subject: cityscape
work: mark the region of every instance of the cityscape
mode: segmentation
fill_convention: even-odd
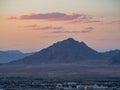
[[[27,77],[28,78],[24,77],[0,77],[0,90],[120,90],[120,78],[103,79],[95,79],[91,80],[93,79],[78,80],[74,81],[66,80],[50,79],[33,78]]]

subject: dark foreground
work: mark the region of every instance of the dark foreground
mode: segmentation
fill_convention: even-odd
[[[55,79],[56,78],[50,79],[35,78],[31,77],[7,77],[1,76],[0,79],[0,90],[120,90],[120,78],[102,78],[96,79],[98,78],[94,79],[83,79],[73,80],[75,81],[71,80],[67,80]]]
[[[0,65],[0,76],[16,76],[25,77],[23,76],[29,77],[27,76],[32,77],[49,78],[55,78],[70,79],[74,80],[80,78],[96,78],[94,77],[98,78],[105,77],[109,78],[114,77],[120,77],[120,65],[108,65],[92,63],[93,64],[75,63],[69,63],[65,64],[46,64],[30,65]]]
[[[120,65],[107,65],[101,64],[103,65],[92,63],[93,64],[75,63],[70,63],[68,64],[48,64],[30,65],[0,65],[0,90],[120,90]]]

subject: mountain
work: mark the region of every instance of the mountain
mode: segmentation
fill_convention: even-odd
[[[119,54],[120,52],[120,50],[118,49],[114,50],[112,50],[102,53],[105,55],[111,57]]]
[[[79,42],[71,38],[68,38],[68,39],[55,43],[49,47],[42,50],[31,55],[15,61],[2,65],[0,65],[0,75],[3,76],[3,75],[10,76],[29,76],[43,78],[51,78],[66,79],[66,78],[70,80],[72,79],[87,78],[98,78],[120,77],[120,55],[119,50],[114,50],[106,52],[101,52],[101,53],[94,50],[89,47],[83,42]]]
[[[90,61],[91,60],[95,60],[101,57],[101,54],[87,46],[84,42],[79,42],[71,38],[68,38],[68,39],[55,43],[51,46],[36,53],[30,56],[26,57],[23,59],[18,60],[10,63],[15,64],[32,64],[47,63],[68,63],[73,62],[86,61],[86,60]]]
[[[104,57],[106,57],[108,59],[108,63],[111,64],[120,64],[120,50],[118,49],[114,50],[112,50],[105,52],[102,53]]]
[[[8,51],[0,51],[0,63],[7,63],[11,61],[20,59],[30,55],[32,55],[32,53],[23,53],[17,50],[10,50]]]
[[[110,58],[110,62],[111,60],[110,64],[120,64],[120,50],[117,50],[117,53]]]

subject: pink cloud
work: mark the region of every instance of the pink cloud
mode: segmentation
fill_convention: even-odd
[[[83,23],[95,23],[102,22],[98,20],[94,20],[91,18],[87,18],[81,19],[82,18],[78,19],[77,19],[73,21],[69,22],[70,24]]]
[[[35,19],[39,20],[37,19],[42,20],[49,20],[54,21],[67,20],[73,20],[78,18],[84,15],[82,14],[77,14],[75,13],[69,14],[57,12],[52,12],[54,13],[49,13],[41,14],[43,13],[37,14],[33,13],[21,15],[19,16],[11,16],[7,18],[11,20],[11,19],[24,20],[24,19],[27,20],[25,19],[30,20],[33,19],[31,20]]]
[[[28,27],[29,28],[34,27],[38,27],[38,25],[34,24],[33,25],[29,25],[23,26],[27,28]]]
[[[96,20],[89,20],[84,22],[85,23],[97,23],[102,21]]]
[[[44,26],[42,27],[38,25],[28,25],[26,26],[22,26],[22,28],[24,28],[28,30],[50,30],[48,29],[56,30],[65,29],[61,26]]]
[[[79,31],[54,31],[51,33],[73,33],[77,34],[81,32]]]
[[[18,28],[32,28],[39,27],[39,25],[33,24],[32,25],[28,25],[22,26],[18,26]]]
[[[44,27],[40,27],[37,29],[46,30],[50,29],[59,30],[64,28],[60,26],[56,27],[50,26],[46,26]]]
[[[92,27],[88,27],[83,30],[81,31],[54,31],[51,33],[69,33],[67,34],[71,33],[75,34],[84,33],[88,33],[92,31],[93,30],[95,29]]]

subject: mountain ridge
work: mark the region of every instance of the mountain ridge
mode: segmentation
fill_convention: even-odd
[[[40,50],[42,51],[37,52],[30,56],[25,57],[25,58],[13,61],[9,63],[3,64],[0,65],[0,75],[13,76],[28,76],[44,78],[67,78],[69,79],[74,78],[72,79],[78,78],[76,79],[82,78],[86,78],[88,77],[93,78],[98,77],[96,78],[113,77],[120,77],[120,61],[119,63],[120,56],[119,58],[120,54],[117,52],[120,52],[120,50],[116,50],[100,53],[89,47],[84,42],[80,42],[76,41],[73,39],[65,39],[67,40],[60,41],[56,43],[55,43],[47,48]]]
[[[29,56],[33,54],[34,53],[22,53],[21,51],[17,50],[9,50],[5,51],[0,51],[0,63],[7,63],[12,61],[15,60],[21,59],[27,56]]]
[[[49,63],[67,63],[80,62],[85,61],[85,62],[89,61],[93,62],[91,61],[105,62],[103,61],[107,62],[111,57],[109,57],[108,51],[106,55],[106,53],[100,53],[86,45],[83,41],[79,42],[73,39],[74,38],[69,38],[67,39],[66,39],[62,41],[57,42],[47,48],[40,50],[42,51],[37,52],[32,55],[16,61],[11,62],[8,64],[34,64]]]

